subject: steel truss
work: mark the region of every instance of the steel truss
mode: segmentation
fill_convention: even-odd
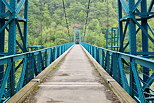
[[[9,55],[16,54],[17,52],[17,48],[19,48],[23,51],[21,52],[25,52],[27,51],[27,47],[28,43],[27,44],[28,36],[28,0],[0,0],[0,51],[1,55]],[[7,45],[8,45],[8,50],[6,51],[4,51],[4,46]],[[5,38],[7,35],[8,33],[8,42],[5,42]],[[17,33],[19,33],[20,39],[21,40],[17,40]]]
[[[28,0],[0,0],[0,58],[7,55],[13,55],[17,53],[26,52],[27,52],[28,40]],[[8,82],[11,81],[8,85],[7,83],[8,87],[6,88],[11,88],[11,89],[7,95],[13,95],[15,91],[13,91],[15,87],[15,82],[14,78],[15,67],[14,61],[12,61],[13,64],[11,68],[14,68],[14,69],[11,69],[11,70]],[[1,79],[2,80],[4,76],[5,67],[4,65],[0,65],[0,81]],[[17,39],[17,38],[19,34],[19,39]],[[3,81],[1,81],[0,82],[1,83]],[[6,39],[7,38],[9,39]]]
[[[0,65],[7,65],[4,67],[5,69],[4,75],[2,79],[0,79],[1,83],[0,84],[0,103],[4,103],[9,99],[13,96],[12,95],[16,93],[21,89],[35,77],[40,73],[55,60],[60,56],[73,45],[75,44],[73,43],[69,43],[65,44],[52,47],[50,47],[43,49],[35,51],[23,53],[17,55],[13,55],[7,56],[0,58]],[[10,77],[10,76],[12,77],[10,74],[12,71],[13,70],[15,71],[13,75],[16,75],[11,78]],[[15,85],[14,83],[14,81],[10,81],[10,79],[14,80],[15,80]],[[14,63],[19,65],[12,66],[15,64]],[[7,84],[13,84],[11,86]]]
[[[106,32],[106,47],[107,49],[116,50],[118,51],[119,49],[119,44],[120,42],[119,41],[120,37],[118,32],[118,28],[110,28],[112,29],[107,29]]]
[[[151,70],[154,70],[154,60],[147,59],[142,57],[136,56],[129,54],[119,52],[110,50],[95,46],[85,43],[81,42],[80,44],[86,49],[101,66],[105,69],[107,73],[115,79],[123,88],[126,91],[138,102],[136,103],[148,103],[149,101],[153,101],[149,103],[153,103],[154,102],[153,85],[152,87],[154,75],[153,71],[149,77],[149,79],[145,82],[141,81],[141,77],[140,76],[142,71],[138,71],[138,67],[139,66],[145,67],[147,68],[151,68]],[[146,91],[147,88],[151,91],[149,92]],[[129,72],[127,71],[133,71],[131,72],[127,73]],[[127,64],[126,62],[127,60]],[[135,65],[139,65],[137,66]],[[132,85],[133,83],[133,87]],[[131,80],[132,79],[134,80]]]
[[[148,21],[154,17],[154,13],[152,12],[153,8],[154,0],[152,0],[149,6],[147,2],[151,0],[118,0],[118,12],[119,20],[118,18],[119,24],[120,42],[120,52],[125,52],[133,55],[137,55],[142,56],[148,58],[153,58],[154,52],[149,52],[149,42],[150,42],[154,43],[154,39],[153,37],[154,33],[152,29],[152,28],[148,22]],[[153,81],[154,78],[149,78],[151,74],[150,74],[149,70],[151,69],[145,67],[141,67],[143,68],[143,77],[144,78],[139,80],[141,81],[143,80],[143,84],[148,84],[148,81]],[[138,95],[141,95],[147,99],[148,101],[153,100],[152,98],[148,98],[150,94],[149,95],[150,91],[149,88],[144,89],[143,93],[139,93]],[[141,49],[138,48],[139,41],[138,37],[142,38],[141,39]],[[132,79],[136,76],[132,75],[130,76],[130,81],[133,83],[134,80]],[[130,90],[130,95],[135,97],[136,94],[131,91]],[[132,84],[131,83],[131,88],[135,87],[137,89],[136,85]],[[145,102],[144,99],[140,99],[139,97],[140,102]],[[134,65],[135,68],[138,65]],[[127,46],[129,49],[126,50]],[[129,71],[132,72],[134,71]],[[144,93],[144,96],[143,95]]]

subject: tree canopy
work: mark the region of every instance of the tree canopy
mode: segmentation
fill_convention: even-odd
[[[43,45],[46,47],[57,45],[69,42],[69,37],[67,31],[65,19],[63,9],[62,0],[30,0],[29,9],[29,45]],[[86,35],[85,37],[87,42],[98,46],[105,47],[105,33],[106,32],[102,31],[106,29],[107,22],[107,4],[105,1],[101,0],[94,0],[96,1],[91,1],[87,27]],[[83,35],[86,18],[87,8],[88,4],[88,0],[63,0],[65,1],[65,5],[68,22],[70,30],[70,32],[72,40],[73,40],[74,33],[73,32],[75,23],[76,24],[80,24],[81,26],[80,30],[82,31],[82,37],[83,39]],[[108,5],[109,9],[108,20],[109,18],[109,27],[116,27],[117,25],[117,10],[116,1],[114,0],[110,0]]]

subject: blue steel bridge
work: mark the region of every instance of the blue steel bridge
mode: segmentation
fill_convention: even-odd
[[[153,84],[154,76],[154,51],[149,51],[149,42],[154,43],[154,35],[153,28],[148,21],[152,20],[154,16],[153,8],[154,0],[117,0],[118,8],[118,27],[114,27],[106,30],[106,48],[99,47],[86,43],[86,38],[85,38],[89,12],[91,0],[87,1],[88,3],[87,13],[86,17],[85,30],[83,37],[81,37],[80,33],[74,35],[74,42],[69,43],[52,47],[44,48],[41,46],[28,46],[28,0],[0,0],[0,102],[5,103],[5,102],[12,103],[21,102],[25,101],[27,96],[38,86],[41,86],[36,95],[45,100],[41,95],[41,90],[45,90],[42,88],[50,87],[51,92],[47,95],[57,97],[64,93],[72,93],[72,95],[66,94],[66,95],[70,96],[68,100],[72,100],[75,103],[91,103],[86,101],[87,99],[91,100],[91,102],[104,103],[103,99],[103,95],[98,93],[98,89],[102,90],[102,85],[95,81],[94,77],[90,74],[91,72],[89,68],[91,68],[90,64],[93,64],[92,68],[97,70],[100,76],[104,80],[106,85],[117,97],[121,102],[131,103],[135,102],[140,103],[154,103],[154,82]],[[59,87],[60,86],[64,88],[67,86],[73,88],[78,86],[77,90],[78,89],[86,90],[87,88],[88,94],[83,94],[87,92],[80,91],[80,93],[73,93],[71,89],[66,92],[60,92],[64,89],[56,89],[60,91],[54,93],[55,87]],[[69,76],[69,74],[62,74],[64,76],[68,76],[63,80],[63,78],[56,77],[57,74],[61,67],[63,71],[63,65],[65,69],[63,72],[67,71],[68,72],[66,68],[72,67],[70,68],[72,74],[75,73],[73,77],[69,77]],[[69,36],[70,35],[66,12],[65,11],[65,5],[64,0],[62,0],[68,32]],[[137,47],[137,36],[141,36],[141,52]],[[50,80],[50,79],[46,82],[42,81],[47,77],[48,79],[52,75],[56,78]],[[74,103],[72,102],[67,102],[67,97],[63,97],[64,101],[49,101],[52,102],[65,102],[65,98],[67,103]],[[22,17],[20,13],[22,6],[24,9]],[[93,92],[99,99],[91,97]],[[20,40],[17,40],[17,32],[19,32]],[[71,96],[77,96],[82,98],[75,99]],[[5,42],[5,36],[8,36],[8,42]],[[94,91],[88,91],[89,86]],[[65,65],[65,61],[69,61],[69,65],[66,63]],[[80,30],[77,30],[73,33],[80,32]],[[19,50],[22,52],[17,52],[17,46]],[[88,61],[87,56],[91,62],[86,62]],[[150,1],[152,2],[150,4],[146,3]],[[5,45],[8,45],[8,48],[5,48]],[[129,50],[125,51],[128,46]],[[54,70],[55,72],[55,77],[54,73],[51,75]],[[71,67],[71,63],[75,65]],[[69,79],[69,83],[65,82]],[[85,71],[75,71],[78,70],[83,70]],[[76,77],[76,74],[81,75]],[[50,94],[53,91],[54,95]],[[77,41],[80,44],[76,44]],[[62,81],[64,82],[60,82],[59,79]],[[104,0],[103,2],[108,2]],[[69,78],[74,78],[73,80]],[[94,98],[92,100],[89,98]],[[78,68],[78,66],[82,66]],[[56,71],[56,67],[58,70]],[[86,98],[83,102],[84,98]]]

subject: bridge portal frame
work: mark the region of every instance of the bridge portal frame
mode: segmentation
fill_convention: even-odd
[[[149,52],[149,46],[148,42],[150,41],[150,42],[154,43],[154,38],[151,36],[154,35],[154,32],[148,22],[148,20],[149,20],[154,17],[154,13],[152,11],[154,0],[151,0],[151,2],[149,6],[148,7],[147,1],[149,0],[117,0],[118,2],[118,19],[119,25],[118,23],[120,38],[120,52],[126,52],[129,54],[142,56],[148,58],[153,58],[154,52]],[[149,78],[148,78],[150,74],[149,73],[149,68],[143,67],[143,74],[144,72],[143,78],[143,82],[147,83],[148,79],[151,79]],[[138,42],[137,35],[141,37],[141,51],[136,47],[138,47],[137,42]],[[133,79],[132,79],[134,75],[131,75],[130,81],[133,82]],[[131,90],[130,93],[132,96],[135,95]],[[129,45],[129,49],[127,52],[126,49]],[[149,89],[144,90],[149,93]],[[131,88],[135,85],[131,84]],[[139,35],[139,34],[141,30],[141,35]],[[128,40],[125,38],[128,37]],[[123,41],[127,41],[126,43]],[[133,65],[136,66],[138,65]],[[147,96],[146,94],[145,97]],[[140,101],[143,102],[145,101]],[[128,32],[128,36],[127,34]],[[131,72],[133,71],[129,71]],[[131,74],[133,73],[129,73]]]
[[[117,27],[113,27],[110,29],[106,29],[106,48],[111,50],[115,50],[118,51],[119,49],[119,41],[120,37],[118,32],[118,28]]]
[[[81,42],[81,30],[78,30],[74,29],[74,41],[77,45],[78,44]]]

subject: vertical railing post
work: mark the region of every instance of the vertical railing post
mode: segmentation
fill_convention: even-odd
[[[56,47],[53,48],[54,60],[56,59]]]
[[[34,62],[35,62],[33,58],[34,58],[33,55],[34,57],[33,53],[30,53],[30,59],[31,61],[30,62],[31,66],[30,67],[32,71],[33,75],[32,73],[32,79],[34,77],[35,71],[34,66]]]
[[[102,49],[100,49],[100,58],[99,56],[100,60],[100,64],[103,68],[102,63],[103,65],[103,60]]]
[[[25,73],[26,71],[25,76],[25,80],[27,84],[31,79],[31,72],[32,74],[31,70],[30,66],[31,68],[30,64],[31,66],[31,59],[30,61],[31,57],[30,59],[30,54],[28,54],[24,57],[24,61],[23,64],[24,66],[26,62],[26,68]]]
[[[50,63],[54,61],[54,55],[53,48],[49,49],[51,50],[50,54],[51,52],[51,61],[50,59],[51,62]]]
[[[96,54],[97,56],[97,61],[100,65],[100,49],[97,47],[96,51],[97,49],[96,53],[98,54]]]
[[[92,55],[94,58],[94,53],[95,51],[94,46],[92,46]]]
[[[47,65],[46,66],[50,65],[51,61],[51,56],[52,58],[51,53],[51,49],[47,49]]]
[[[117,53],[113,53],[112,56],[112,58],[111,65],[112,63],[110,75],[112,75],[115,80],[120,83],[121,83],[121,79],[119,70],[118,59],[118,54]]]
[[[15,92],[14,89],[15,91],[15,61],[14,63],[13,58],[11,58],[12,66],[11,65],[10,77],[8,86],[8,90],[10,90],[10,96],[13,96]]]
[[[110,60],[110,52],[108,50],[106,53],[106,63],[105,61],[106,65],[105,68],[108,73],[110,72],[110,65],[111,67]]]
[[[47,54],[48,50],[46,49],[45,48],[44,57],[44,66],[47,67],[48,63],[48,58],[47,60],[48,56]]]
[[[32,53],[33,65],[34,71],[35,73],[35,77],[38,73],[37,67],[36,64],[37,66],[36,60],[37,62],[37,55],[36,57],[34,53]]]
[[[103,48],[102,51],[102,67],[105,68],[105,54]]]
[[[40,50],[37,56],[37,70],[39,74],[42,70],[42,58]]]
[[[61,54],[61,45],[59,48],[59,57]]]

